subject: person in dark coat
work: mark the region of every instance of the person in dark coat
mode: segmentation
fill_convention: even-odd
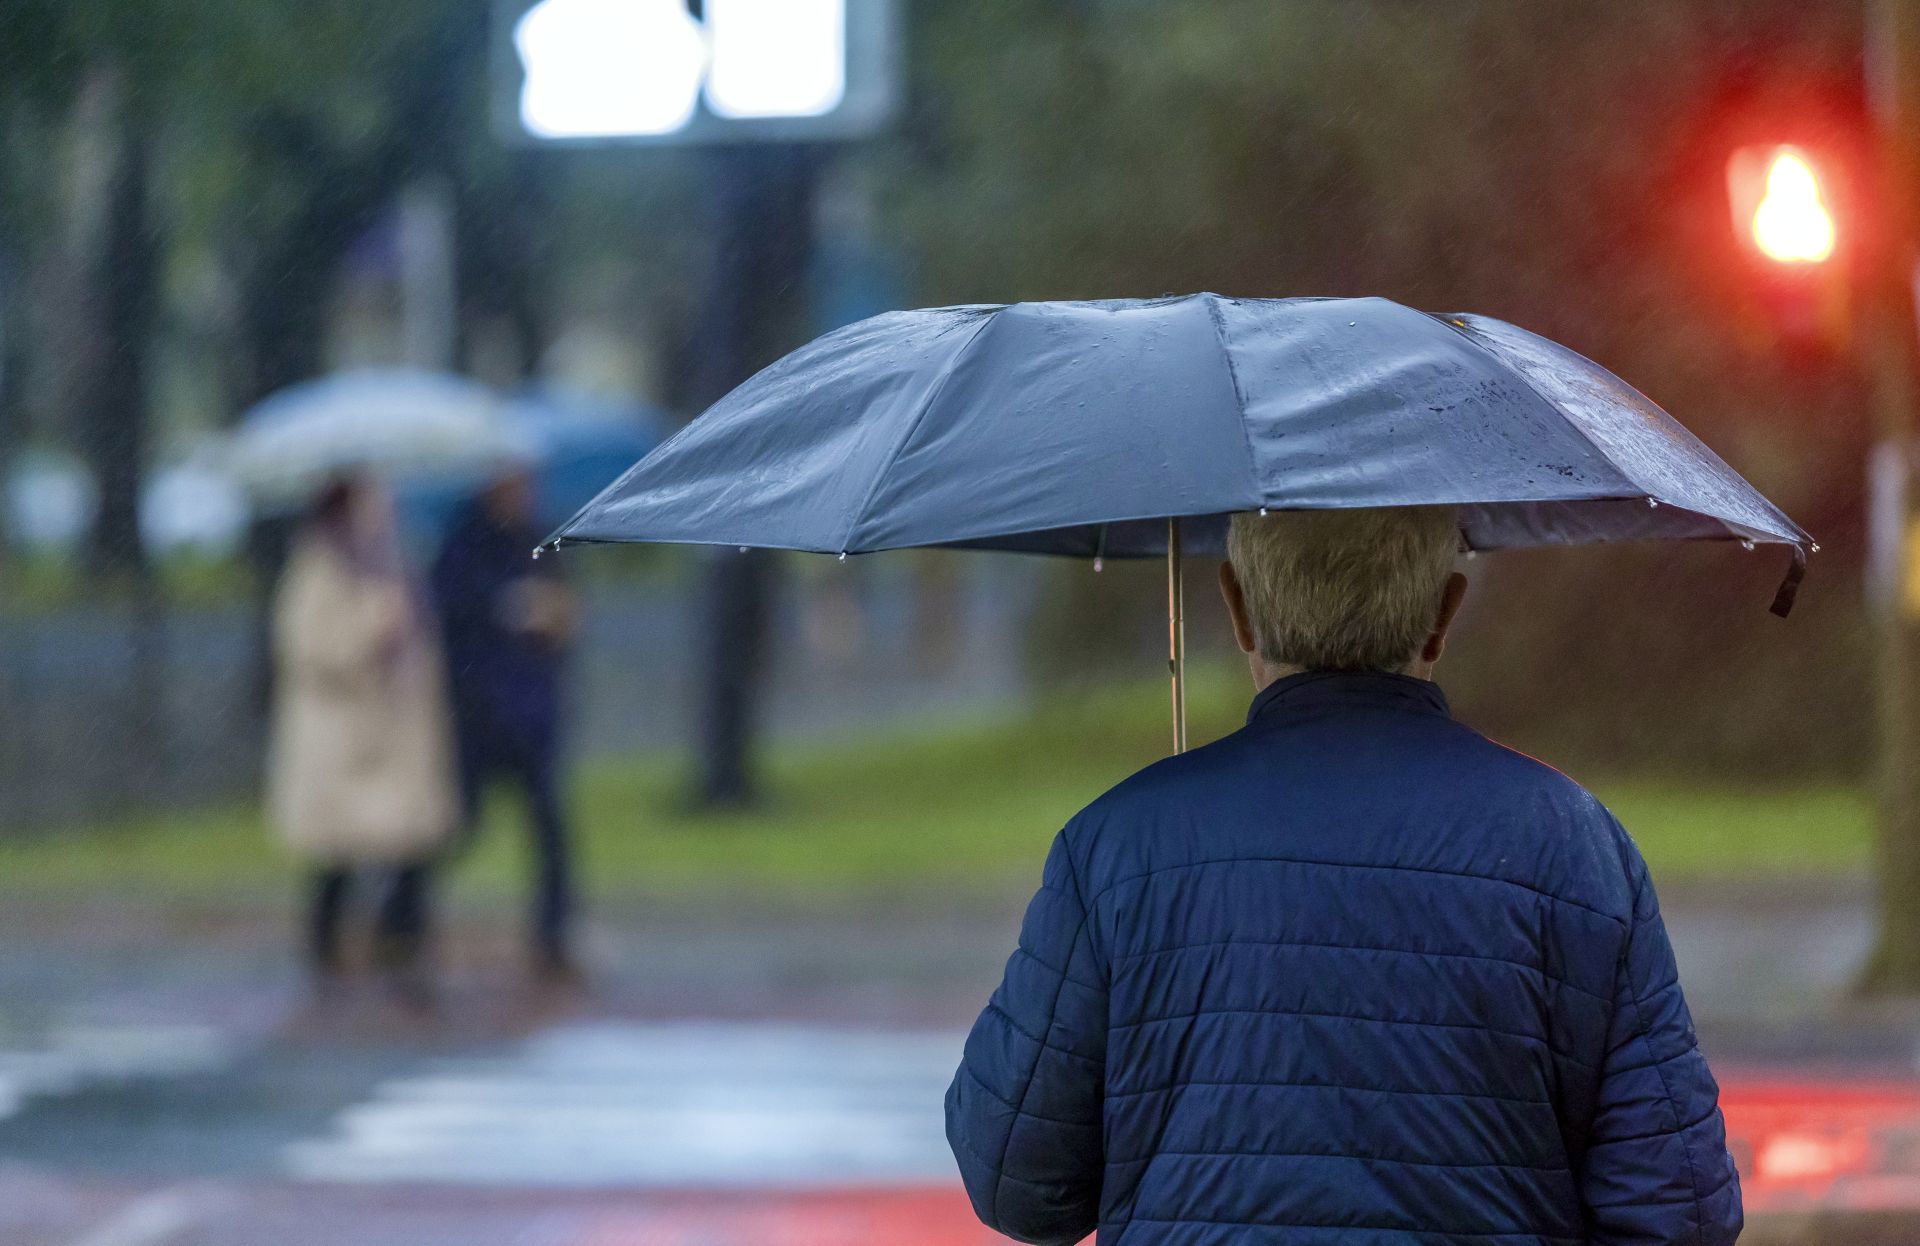
[[[518,788],[528,807],[537,863],[533,924],[534,967],[541,975],[565,980],[574,976],[570,931],[574,894],[560,768],[562,680],[576,615],[573,597],[551,561],[539,562],[530,557],[536,542],[534,484],[529,474],[515,471],[497,480],[460,510],[431,570],[432,589],[443,630],[449,669],[464,816],[471,828],[489,785],[501,779]]]
[[[1135,1246],[1281,1242],[1345,1246],[1456,1243],[1728,1246],[1741,1231],[1741,1198],[1711,1075],[1692,1026],[1648,871],[1632,840],[1605,808],[1571,779],[1456,722],[1431,675],[1464,592],[1451,507],[1235,516],[1221,588],[1258,689],[1243,730],[1137,773],[1079,812],[1055,839],[1004,980],[973,1029],[947,1100],[947,1132],[976,1213],[993,1229],[1028,1243],[1073,1243],[1090,1232]]]

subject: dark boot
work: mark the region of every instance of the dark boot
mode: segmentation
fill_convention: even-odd
[[[312,883],[307,934],[308,967],[315,980],[323,983],[338,979],[346,970],[341,938],[345,914],[352,890],[352,876],[349,870],[339,867],[328,867],[315,872]]]

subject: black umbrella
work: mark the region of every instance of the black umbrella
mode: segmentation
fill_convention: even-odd
[[[1167,556],[1176,747],[1184,747],[1180,565],[1183,550],[1220,551],[1231,512],[1447,504],[1458,506],[1467,550],[1647,539],[1731,540],[1792,546],[1793,561],[1772,608],[1787,613],[1812,545],[1808,535],[1658,406],[1595,363],[1546,339],[1485,316],[1424,314],[1383,299],[1238,299],[1202,294],[1176,298],[970,306],[889,313],[828,334],[766,368],[636,465],[555,533],[548,544],[619,541],[720,544],[849,554],[918,546],[959,546],[1102,557]]]

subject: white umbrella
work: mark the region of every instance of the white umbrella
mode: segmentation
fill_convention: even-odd
[[[396,480],[474,478],[529,453],[525,436],[507,419],[505,403],[483,384],[448,374],[394,369],[350,372],[292,386],[265,399],[245,416],[228,449],[225,466],[261,504],[284,505],[304,499],[333,475],[363,470]]]

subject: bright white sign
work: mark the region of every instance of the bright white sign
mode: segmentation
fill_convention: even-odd
[[[834,115],[849,97],[849,0],[706,0],[704,22],[692,16],[684,0],[539,0],[512,24],[512,46],[519,63],[518,120],[527,133],[542,139],[666,138],[698,126],[703,97],[712,122],[797,122]]]
[[[667,134],[684,126],[692,118],[708,58],[702,30],[679,0],[542,0],[517,23],[513,38],[525,72],[519,115],[530,134],[548,138]]]
[[[705,92],[710,107],[720,116],[733,118],[819,116],[834,110],[844,98],[846,86],[846,16],[844,0],[709,0],[707,10],[712,62]]]

